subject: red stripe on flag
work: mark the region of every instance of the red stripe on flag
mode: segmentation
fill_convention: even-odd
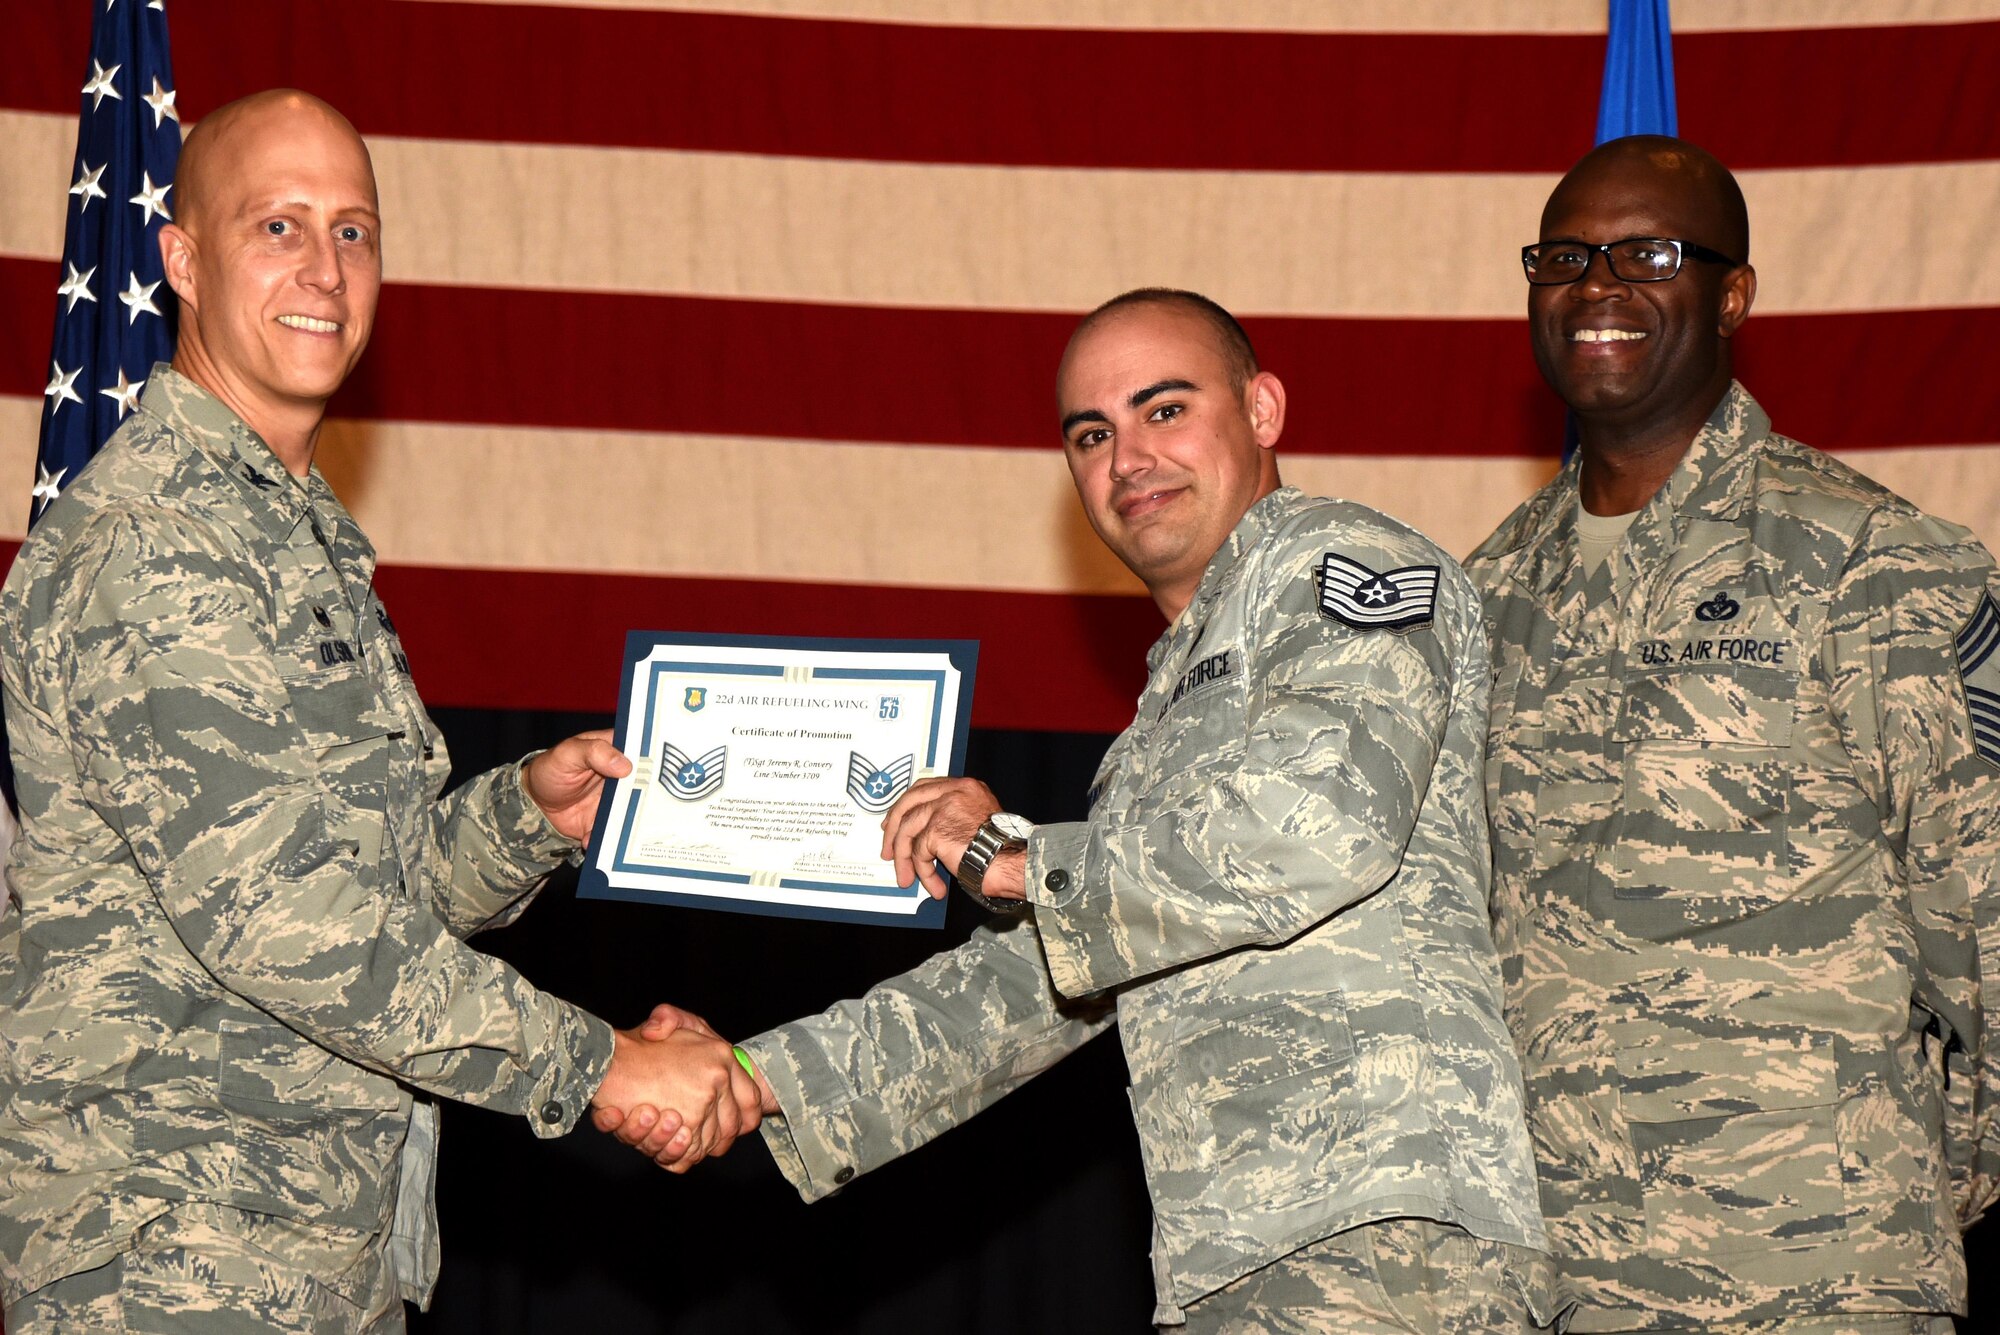
[[[855,441],[1053,448],[1058,440],[1053,398],[1054,369],[1076,317],[1066,314],[892,308],[394,284],[385,289],[372,347],[332,410],[341,417]],[[1263,359],[1294,390],[1287,446],[1294,453],[1544,457],[1561,438],[1560,408],[1534,370],[1524,321],[1263,317],[1245,320]],[[2000,345],[2000,308],[1755,317],[1739,342],[1739,372],[1787,433],[1825,448],[2000,442],[2000,380],[1990,375],[1990,349]],[[36,396],[42,391],[43,337],[59,267],[49,262],[0,259],[0,392]],[[1867,367],[1867,375],[1827,376],[1840,367]]]
[[[626,633],[633,629],[768,635],[979,640],[974,727],[1115,733],[1131,721],[1135,698],[1145,683],[1144,653],[1165,625],[1147,598],[802,584],[384,565],[377,570],[376,586],[395,617],[420,691],[431,706],[613,712]],[[0,572],[10,566],[21,544],[0,540]]]
[[[311,0],[247,7],[238,0],[174,0],[174,62],[189,117],[263,86],[296,85],[326,96],[368,134],[671,148],[904,161],[1300,171],[1561,171],[1589,146],[1604,52],[1601,36],[1113,31],[955,27],[669,12]],[[1674,40],[1685,131],[1736,168],[2000,158],[2000,23],[1684,34]],[[89,4],[29,4],[10,16],[14,58],[0,63],[0,105],[73,113],[88,44]]]
[[[561,573],[453,570],[387,565],[377,573],[378,586],[395,615],[423,696],[438,705],[608,711],[614,708],[625,634],[632,629],[771,635],[980,640],[973,724],[980,727],[1108,732],[1125,727],[1144,681],[1144,652],[1165,626],[1149,598],[823,585]]]

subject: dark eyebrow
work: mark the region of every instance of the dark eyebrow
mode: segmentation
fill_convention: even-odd
[[[1171,391],[1186,391],[1199,392],[1199,387],[1193,383],[1184,379],[1169,379],[1151,385],[1135,392],[1128,401],[1128,406],[1136,409],[1160,394]]]
[[[1157,382],[1134,392],[1128,400],[1128,407],[1136,409],[1163,393],[1177,391],[1200,392],[1198,386],[1188,380],[1176,378]],[[1094,409],[1082,409],[1069,414],[1062,419],[1062,433],[1066,436],[1075,425],[1087,421],[1110,424],[1110,420],[1102,411]]]

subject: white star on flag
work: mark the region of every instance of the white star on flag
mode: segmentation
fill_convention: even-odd
[[[58,297],[67,301],[65,313],[73,311],[78,302],[86,300],[94,302],[98,300],[87,286],[97,270],[95,266],[80,275],[73,264],[66,264],[67,276],[58,289]]]
[[[126,291],[119,294],[119,300],[128,306],[131,314],[128,323],[135,323],[140,313],[150,313],[159,317],[162,313],[150,298],[160,285],[159,281],[143,285],[139,283],[136,272],[128,274],[128,286]]]
[[[119,404],[119,416],[121,420],[128,413],[137,409],[139,397],[146,383],[144,378],[135,382],[129,381],[121,366],[118,372],[118,378],[115,386],[98,390],[100,395],[111,398]]]
[[[104,69],[100,62],[93,60],[94,75],[81,89],[82,94],[93,96],[92,111],[96,110],[106,95],[116,100],[122,100],[122,96],[113,85],[113,79],[122,66],[114,65],[108,70]]]
[[[163,90],[157,76],[152,77],[152,92],[141,99],[155,114],[155,128],[160,128],[166,118],[174,119],[178,123],[180,119],[175,104],[176,92],[172,90]]]
[[[53,501],[58,495],[62,480],[68,470],[66,468],[57,470],[52,476],[45,465],[38,465],[38,476],[31,493],[33,501],[39,506]]]
[[[82,367],[65,373],[59,363],[52,363],[53,369],[52,378],[44,392],[45,396],[54,399],[54,411],[59,411],[65,401],[81,404],[82,400],[72,387]]]
[[[165,202],[166,193],[173,188],[171,181],[155,188],[148,172],[142,171],[142,191],[128,201],[143,208],[142,226],[149,224],[155,212],[170,222],[172,218]]]
[[[93,198],[107,198],[106,193],[98,184],[107,166],[100,166],[94,169],[90,168],[88,164],[79,160],[79,174],[77,180],[70,188],[69,194],[83,196],[81,211],[86,212],[90,203]]]

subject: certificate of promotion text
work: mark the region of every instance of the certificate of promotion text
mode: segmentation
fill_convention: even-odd
[[[606,784],[578,890],[585,897],[634,899],[765,914],[941,927],[945,909],[917,884],[898,885],[892,863],[880,858],[883,815],[917,778],[962,773],[977,650],[974,642],[811,639],[632,632],[628,637],[615,740],[635,766],[630,776]]]

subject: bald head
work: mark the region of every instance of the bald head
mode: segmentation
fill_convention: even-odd
[[[181,304],[174,367],[234,409],[296,475],[307,471],[325,406],[361,356],[370,335],[382,276],[378,193],[369,152],[352,125],[326,102],[297,90],[272,90],[236,101],[203,118],[185,140],[177,181],[175,220],[160,230],[166,276]]]
[[[1192,317],[1206,327],[1215,350],[1227,366],[1229,386],[1238,393],[1261,369],[1249,337],[1232,314],[1210,298],[1191,291],[1162,287],[1133,289],[1105,302],[1084,317],[1072,334],[1068,349],[1074,349],[1095,327],[1120,312],[1149,307],[1171,309]],[[1065,361],[1071,355],[1066,348]]]
[[[1749,230],[1743,195],[1729,171],[1708,152],[1672,137],[1633,136],[1604,143],[1580,160],[1555,188],[1542,215],[1539,243],[1587,259],[1569,282],[1530,283],[1527,292],[1533,347],[1540,370],[1576,416],[1583,457],[1581,486],[1585,505],[1600,515],[1628,513],[1644,504],[1675,466],[1732,383],[1732,342],[1754,303],[1757,276],[1747,261]],[[1677,267],[1664,279],[1620,264],[1612,249],[1624,242],[1675,242]]]
[[[1708,151],[1680,139],[1655,135],[1635,135],[1612,140],[1593,149],[1573,166],[1550,197],[1542,217],[1545,236],[1552,218],[1574,210],[1584,200],[1600,207],[1608,197],[1663,196],[1672,200],[1678,214],[1687,220],[1687,238],[1715,249],[1743,264],[1749,261],[1749,224],[1744,197],[1732,173]]]
[[[245,168],[274,149],[298,142],[330,143],[357,156],[366,176],[371,205],[376,199],[371,156],[357,131],[339,111],[317,96],[295,89],[270,89],[235,100],[202,117],[184,140],[176,172],[176,221],[184,228],[197,233],[219,210],[233,206],[231,186],[242,182]]]

